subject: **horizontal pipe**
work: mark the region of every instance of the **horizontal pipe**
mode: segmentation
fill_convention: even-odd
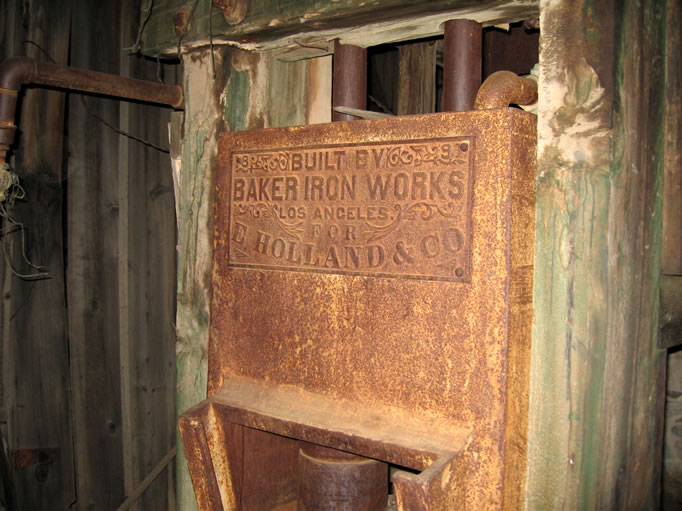
[[[507,107],[512,104],[521,105],[529,105],[535,103],[538,97],[538,89],[537,82],[533,79],[521,77],[510,71],[499,71],[490,75],[483,83],[479,89],[474,104],[475,110],[501,108]]]
[[[182,87],[141,80],[133,79],[110,74],[39,62],[27,57],[15,57],[6,60],[0,66],[0,165],[4,163],[7,152],[13,141],[16,127],[14,123],[18,93],[23,85],[36,84],[146,102],[168,105],[177,109],[183,108],[184,102]]]

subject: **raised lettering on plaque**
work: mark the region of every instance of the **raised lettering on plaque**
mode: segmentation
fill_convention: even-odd
[[[229,265],[236,267],[459,281],[469,281],[470,221],[472,158],[472,138],[458,137],[444,139],[351,145],[315,146],[293,149],[236,152],[232,154],[230,222]]]

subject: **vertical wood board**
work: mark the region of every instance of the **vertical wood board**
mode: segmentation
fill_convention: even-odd
[[[535,279],[535,319],[531,373],[527,509],[638,509],[655,507],[657,500],[656,451],[658,374],[660,366],[656,335],[661,221],[661,166],[663,7],[659,2],[626,3],[624,7],[615,2],[573,4],[541,1],[540,91]]]
[[[22,114],[18,123],[21,145],[9,162],[20,177],[28,199],[18,203],[14,215],[25,228],[26,256],[49,273],[50,279],[24,280],[13,274],[11,267],[26,275],[42,272],[27,263],[22,254],[22,233],[5,222],[2,243],[6,243],[4,262],[3,351],[6,356],[1,367],[6,411],[7,446],[11,452],[34,452],[38,458],[10,468],[13,505],[23,509],[66,509],[74,499],[74,463],[72,449],[71,403],[69,389],[69,357],[64,293],[62,207],[64,123],[64,93],[40,90],[24,91],[21,98]],[[8,5],[4,22],[12,25],[0,58],[24,54],[45,63],[51,61],[36,45],[49,49],[49,57],[63,64],[68,60],[68,34],[70,30],[70,9],[38,0],[20,9],[17,4]]]
[[[214,51],[216,75],[214,79],[210,51],[202,50],[186,54],[183,59],[186,102],[181,164],[175,171],[176,194],[176,208],[178,212],[177,385],[177,412],[181,413],[206,397],[207,358],[212,252],[214,175],[218,133],[223,130],[239,130],[300,124],[330,117],[331,107],[330,65],[328,59],[284,64],[267,53],[260,54],[222,48]],[[187,510],[196,509],[196,502],[180,441],[178,442],[177,487],[179,509]]]
[[[67,294],[72,365],[72,384],[75,412],[74,416],[78,506],[83,509],[113,509],[124,500],[119,354],[118,263],[118,135],[88,114],[79,94],[69,94],[69,174],[67,180],[67,217],[68,239]],[[119,70],[120,32],[120,4],[116,2],[95,3],[80,0],[73,3],[73,29],[71,37],[71,66],[116,74]],[[89,110],[113,125],[119,124],[119,103],[113,99],[86,97]]]

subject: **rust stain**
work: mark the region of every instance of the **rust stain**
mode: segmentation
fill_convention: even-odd
[[[235,267],[313,271],[354,275],[394,276],[440,280],[467,281],[469,276],[471,185],[472,162],[470,137],[366,144],[312,146],[301,149],[272,149],[233,152],[231,170],[230,244],[229,265]]]
[[[233,25],[240,23],[245,18],[248,8],[249,0],[212,0],[212,5],[222,11],[224,19],[228,24]]]
[[[393,479],[400,510],[517,509],[522,494],[509,487],[523,480],[530,340],[532,253],[535,183],[535,116],[507,108],[224,134],[220,142],[214,229],[214,261],[208,394],[215,417],[209,429],[221,429],[221,442],[206,440],[207,450],[230,472],[233,483],[241,478],[237,452],[247,460],[257,455],[258,447],[242,448],[227,432],[236,425],[277,435],[293,450],[304,441],[405,467],[422,473],[402,472]],[[382,246],[385,258],[375,269],[370,262],[370,245]],[[282,455],[278,471],[296,475],[297,465]],[[189,460],[193,474],[207,475],[202,463]],[[384,196],[371,186],[378,178],[387,186]],[[274,470],[263,463],[259,478],[265,481]],[[448,229],[458,230],[457,237],[443,238]],[[398,217],[413,208],[413,217]],[[185,422],[200,413],[187,412]]]

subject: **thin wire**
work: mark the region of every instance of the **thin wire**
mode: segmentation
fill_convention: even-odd
[[[147,9],[142,11],[141,14],[144,16],[141,21],[135,43],[131,49],[131,53],[136,54],[140,52],[142,44],[142,35],[147,23],[151,16],[152,11],[154,6],[154,0],[149,0]]]
[[[3,238],[2,248],[5,259],[12,273],[24,280],[36,280],[49,278],[49,273],[44,270],[46,269],[31,262],[26,253],[26,247],[25,228],[22,222],[18,221],[13,215],[14,206],[17,199],[23,199],[25,196],[25,192],[19,181],[18,177],[12,173],[12,181],[7,190],[9,192],[5,201],[0,202],[0,216],[4,218],[10,223],[11,228],[7,230],[1,229],[0,234]],[[8,235],[18,231],[21,233],[21,251],[24,261],[32,268],[38,271],[38,273],[33,273],[25,274],[18,271],[13,264],[8,249]]]
[[[163,153],[169,154],[171,152],[169,150],[156,145],[153,143],[130,134],[114,126],[102,118],[92,111],[90,109],[83,95],[80,96],[83,105],[86,110],[88,114],[112,130],[121,135],[127,137],[140,143],[146,146],[156,150]]]
[[[188,19],[187,24],[178,38],[177,49],[178,57],[181,57],[181,44],[184,37],[188,29],[189,25],[192,21],[197,7],[199,3],[199,0],[196,0],[191,11]]]
[[[36,47],[43,55],[53,63],[56,64],[58,63],[40,46],[40,45],[34,41],[30,40],[24,40],[23,43],[26,44],[30,44]]]

